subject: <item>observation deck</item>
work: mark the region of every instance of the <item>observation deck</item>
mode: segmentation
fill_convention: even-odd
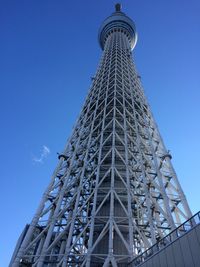
[[[137,42],[137,34],[135,25],[133,21],[121,11],[121,5],[116,3],[115,8],[115,12],[104,20],[99,30],[98,38],[100,46],[101,46],[102,50],[104,49],[104,45],[108,36],[113,32],[118,31],[120,31],[126,34],[130,42],[131,50],[133,50]]]

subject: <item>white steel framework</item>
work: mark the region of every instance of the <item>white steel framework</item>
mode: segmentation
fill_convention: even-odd
[[[171,163],[171,156],[164,145],[144,94],[139,76],[136,70],[132,57],[132,50],[136,42],[137,37],[134,24],[121,10],[117,3],[115,12],[103,22],[99,34],[99,39],[103,52],[101,61],[78,121],[63,153],[59,155],[59,163],[43,196],[38,209],[31,223],[26,227],[19,240],[10,265],[11,267],[28,266],[47,267],[88,266],[126,266],[137,256],[170,232],[191,216],[190,210],[183,192]]]

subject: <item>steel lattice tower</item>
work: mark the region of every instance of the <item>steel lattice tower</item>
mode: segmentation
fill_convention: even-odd
[[[10,266],[14,267],[25,266],[49,267],[84,266],[128,266],[128,262],[174,229],[192,215],[183,192],[171,163],[171,156],[164,145],[144,94],[139,76],[132,59],[132,52],[137,40],[137,35],[133,21],[122,12],[118,3],[115,12],[102,23],[99,33],[99,40],[103,53],[98,70],[93,80],[91,88],[77,123],[63,153],[59,155],[59,163],[43,196],[38,209],[30,225],[27,226],[20,237]]]

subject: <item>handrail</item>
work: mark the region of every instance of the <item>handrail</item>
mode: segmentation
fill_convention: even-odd
[[[200,224],[200,211],[199,211],[190,218],[180,225],[175,229],[155,244],[149,248],[139,255],[128,264],[129,265],[137,266],[143,262],[148,258],[162,249],[167,245],[168,245],[177,239],[190,230],[197,225]]]

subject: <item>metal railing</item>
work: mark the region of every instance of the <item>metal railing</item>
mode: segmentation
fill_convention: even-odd
[[[159,251],[177,239],[200,223],[200,211],[194,215],[189,219],[175,229],[148,249],[142,253],[129,263],[129,266],[137,266],[145,261]]]

